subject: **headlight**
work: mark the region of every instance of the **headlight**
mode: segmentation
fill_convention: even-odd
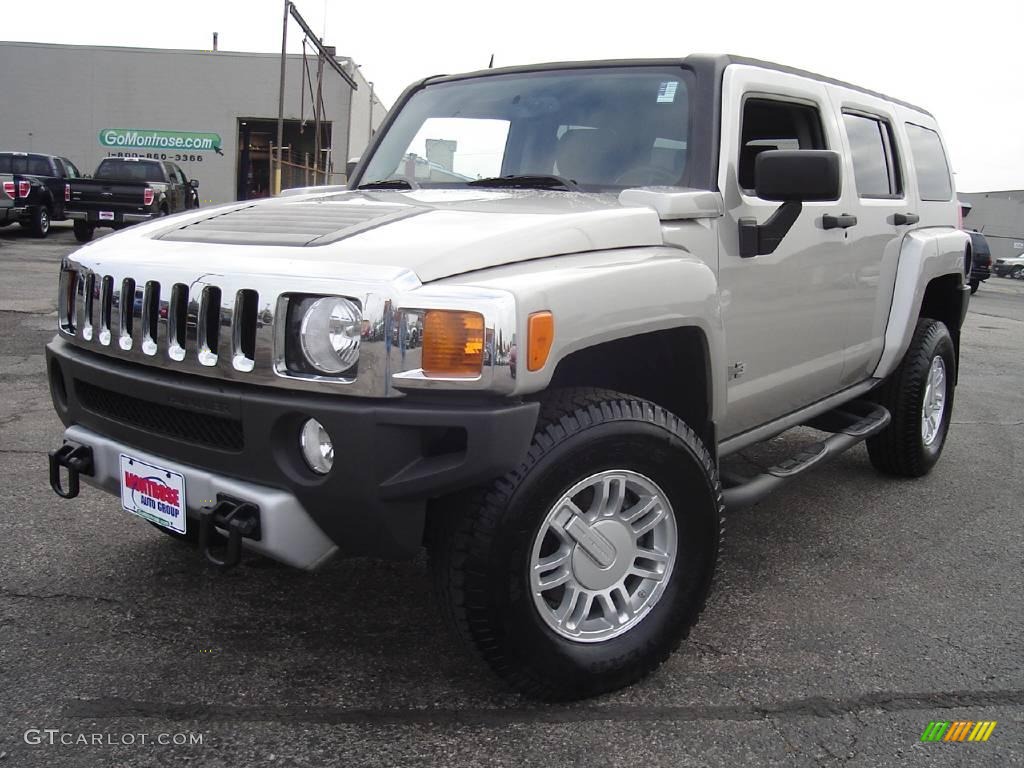
[[[300,329],[301,350],[308,363],[319,372],[331,375],[339,374],[355,366],[359,356],[361,321],[361,312],[353,302],[341,297],[325,297],[313,301],[306,309],[302,317]]]

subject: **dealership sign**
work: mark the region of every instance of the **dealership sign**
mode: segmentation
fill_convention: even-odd
[[[124,149],[148,149],[175,150],[192,152],[199,151],[214,151],[221,155],[221,138],[219,134],[208,133],[114,128],[100,130],[99,137],[100,144],[105,147]]]

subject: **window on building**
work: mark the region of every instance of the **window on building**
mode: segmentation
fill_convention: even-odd
[[[906,125],[920,198],[927,201],[949,201],[952,197],[952,187],[948,162],[938,134],[933,130],[910,123]]]
[[[854,113],[844,113],[843,118],[853,161],[855,182],[859,196],[866,198],[878,198],[899,197],[902,193],[902,181],[891,126],[887,121],[876,117]]]
[[[738,174],[739,185],[746,191],[752,192],[754,188],[756,156],[765,150],[814,149],[827,149],[819,110],[815,107],[804,104],[761,98],[749,98],[743,105],[742,128]]]

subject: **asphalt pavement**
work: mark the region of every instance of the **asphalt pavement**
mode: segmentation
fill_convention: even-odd
[[[652,678],[619,693],[571,706],[543,706],[510,693],[444,632],[427,586],[425,562],[336,561],[317,573],[300,573],[254,557],[226,575],[209,571],[194,552],[121,510],[117,500],[87,487],[74,503],[58,499],[48,488],[44,453],[58,444],[62,427],[50,408],[42,346],[54,335],[57,264],[75,245],[70,229],[57,226],[47,240],[34,240],[16,227],[0,231],[0,766],[558,766],[750,766],[1024,765],[1024,524],[1024,282],[992,278],[973,299],[963,338],[962,364],[949,443],[936,471],[919,481],[896,481],[876,475],[860,447],[796,481],[752,509],[732,514],[717,587],[689,641]],[[998,721],[986,743],[921,743],[922,730],[933,720]]]

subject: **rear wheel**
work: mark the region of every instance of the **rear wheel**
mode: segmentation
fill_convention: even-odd
[[[955,351],[948,329],[942,322],[923,317],[918,321],[912,341],[901,364],[877,392],[878,402],[888,408],[892,416],[891,424],[876,436],[868,439],[867,446],[872,464],[882,472],[899,476],[918,477],[927,474],[938,460],[943,449],[951,419],[956,371]]]
[[[1014,266],[1007,275],[1011,278],[1016,279],[1024,278],[1024,267],[1020,266]]]
[[[37,238],[45,238],[49,232],[51,222],[49,210],[44,206],[40,206],[35,209],[31,215],[30,224],[29,224],[32,235]]]
[[[82,220],[76,219],[73,223],[74,236],[78,242],[85,243],[90,242],[94,237],[95,227],[87,222]]]
[[[980,281],[972,279],[969,284],[970,286],[970,292],[973,296],[978,290],[980,285]]]
[[[723,512],[719,479],[709,452],[686,424],[651,402],[607,391],[574,389],[551,393],[545,399],[534,440],[522,466],[488,487],[441,502],[432,509],[429,545],[434,586],[446,617],[500,676],[527,695],[550,700],[571,700],[607,692],[635,682],[657,668],[687,635],[704,605],[718,558]]]

